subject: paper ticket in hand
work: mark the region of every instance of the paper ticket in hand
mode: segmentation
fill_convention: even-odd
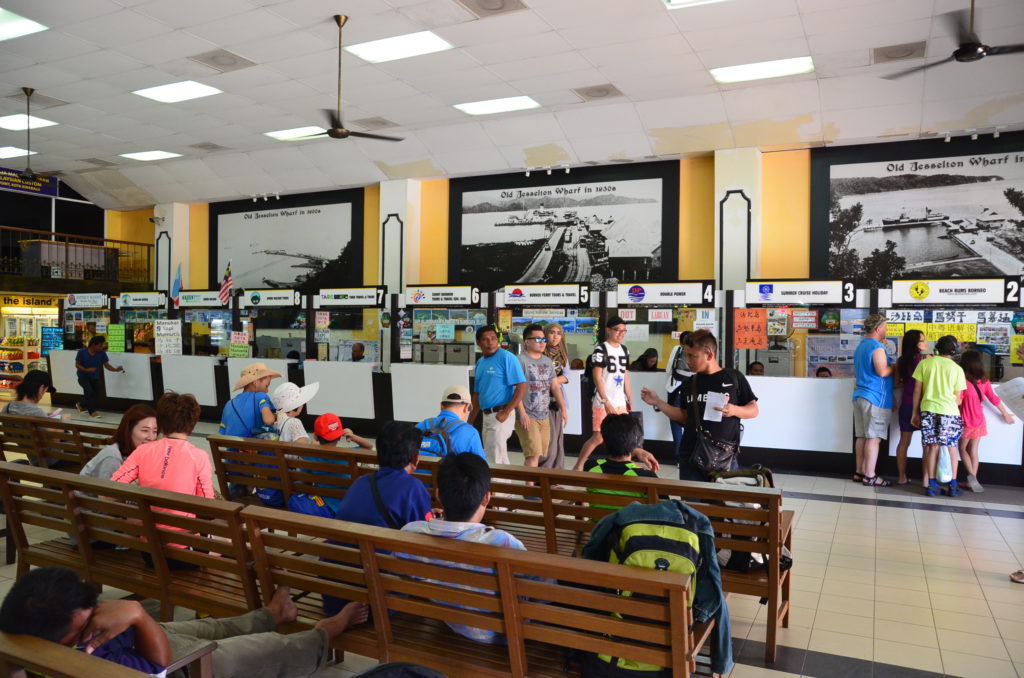
[[[716,408],[723,408],[728,402],[728,394],[717,392],[708,392],[706,396],[706,401],[703,419],[707,421],[720,422],[722,419],[722,412]]]

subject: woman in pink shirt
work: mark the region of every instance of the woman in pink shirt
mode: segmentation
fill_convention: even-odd
[[[980,352],[973,350],[968,350],[961,355],[960,363],[965,373],[968,385],[960,405],[960,411],[964,424],[964,430],[959,443],[960,456],[967,471],[967,484],[973,492],[983,492],[983,488],[977,479],[980,441],[987,433],[987,426],[983,406],[983,398],[999,408],[1005,422],[1010,424],[1015,421],[1013,416],[1001,402],[994,392],[985,372]]]

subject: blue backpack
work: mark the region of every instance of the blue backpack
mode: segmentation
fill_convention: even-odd
[[[443,458],[452,450],[451,434],[467,423],[457,419],[438,417],[427,421],[428,425],[424,432],[419,454]]]

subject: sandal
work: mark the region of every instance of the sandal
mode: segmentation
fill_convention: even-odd
[[[910,485],[912,481],[908,478],[901,482],[902,481],[897,481],[894,485],[901,486],[905,486]]]
[[[887,487],[891,485],[891,483],[880,476],[876,476],[869,477],[865,476],[863,482],[863,486],[882,487]]]
[[[853,475],[852,481],[855,482],[863,482],[866,478],[866,477],[863,473],[854,472]]]
[[[1024,570],[1019,570],[1014,572],[1009,575],[1011,582],[1017,583],[1024,584]]]

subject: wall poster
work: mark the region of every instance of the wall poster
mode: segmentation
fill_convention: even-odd
[[[820,149],[812,150],[811,275],[854,279],[860,288],[885,288],[893,278],[983,278],[1024,274],[1024,134],[1007,132],[997,140],[988,136],[973,142],[964,136],[945,144],[941,139],[902,143]]]
[[[451,180],[449,236],[449,283],[473,284],[487,291],[499,290],[509,283],[589,283],[594,290],[613,290],[620,281],[641,282],[673,281],[678,279],[678,227],[679,165],[674,161],[614,167],[574,168],[571,173],[533,171],[531,178],[519,173]]]
[[[268,201],[243,200],[210,204],[210,264],[209,275],[212,285],[219,285],[230,260],[234,288],[273,288],[296,289],[303,293],[318,293],[321,288],[351,287],[362,284],[362,258],[363,190],[355,189],[286,196]]]

